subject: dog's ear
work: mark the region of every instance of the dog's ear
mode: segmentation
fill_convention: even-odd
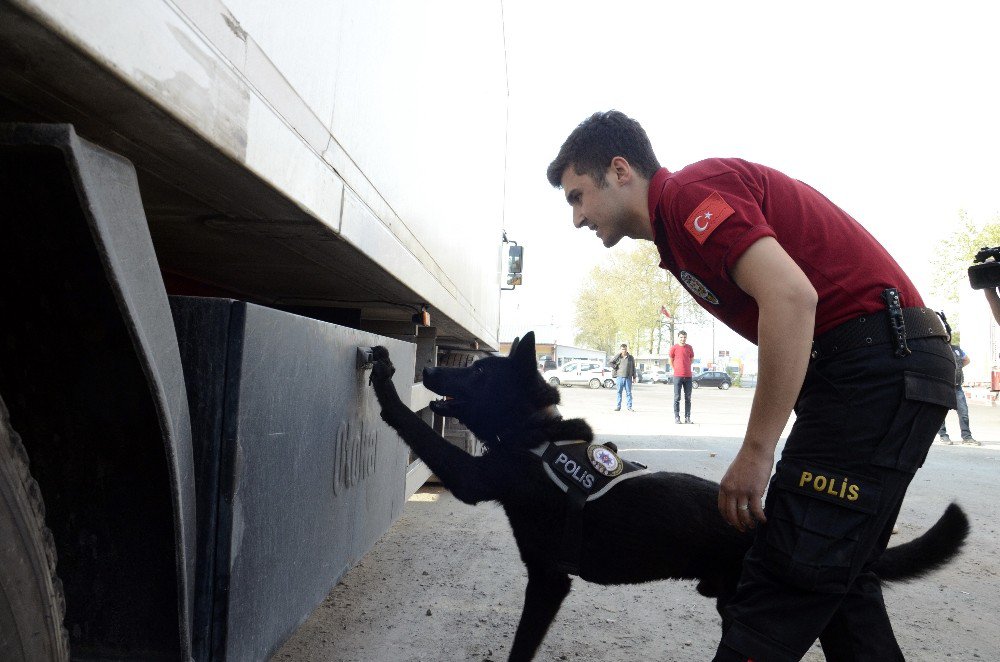
[[[510,355],[518,372],[527,373],[537,373],[534,335],[533,331],[527,334],[513,343]]]
[[[519,337],[515,337],[508,352],[508,356],[513,356],[515,353],[519,344],[520,339]]]

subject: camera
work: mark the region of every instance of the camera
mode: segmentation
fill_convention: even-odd
[[[974,256],[974,264],[968,268],[968,275],[970,284],[973,289],[986,289],[1000,286],[1000,247],[983,247]]]

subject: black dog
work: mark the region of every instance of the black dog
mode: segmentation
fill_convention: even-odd
[[[485,456],[472,456],[443,439],[401,402],[390,378],[394,370],[384,347],[373,348],[374,365],[370,379],[382,408],[381,416],[459,500],[471,504],[489,500],[499,501],[508,516],[528,577],[525,601],[509,660],[531,660],[571,586],[567,567],[567,539],[575,562],[571,572],[588,581],[606,585],[669,579],[697,579],[697,591],[716,600],[720,614],[737,586],[743,557],[752,542],[752,533],[741,533],[724,522],[717,508],[718,484],[686,473],[640,473],[575,511],[566,491],[554,483],[535,449],[549,442],[594,439],[592,430],[582,419],[562,420],[556,409],[560,393],[542,379],[536,367],[533,332],[513,344],[509,358],[486,357],[465,368],[430,368],[423,371],[423,382],[431,391],[451,398],[430,404],[437,414],[459,419],[488,447]],[[916,540],[886,550],[873,569],[885,581],[914,579],[955,557],[968,533],[968,519],[957,505],[951,504],[937,523]],[[576,535],[566,520],[578,519]]]

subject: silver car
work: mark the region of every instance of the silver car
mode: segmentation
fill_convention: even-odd
[[[565,364],[559,368],[543,371],[543,378],[550,384],[554,386],[561,386],[586,385],[593,389],[604,387],[611,388],[615,387],[615,381],[612,377],[612,371],[598,362],[574,361]]]

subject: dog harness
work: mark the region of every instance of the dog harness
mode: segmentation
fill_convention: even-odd
[[[640,463],[624,460],[612,449],[603,445],[585,441],[571,440],[546,443],[532,450],[541,460],[543,468],[550,478],[567,496],[567,508],[560,557],[557,562],[560,569],[570,574],[579,575],[580,550],[583,536],[583,509],[586,503],[602,497],[622,481],[648,473],[648,468]]]

